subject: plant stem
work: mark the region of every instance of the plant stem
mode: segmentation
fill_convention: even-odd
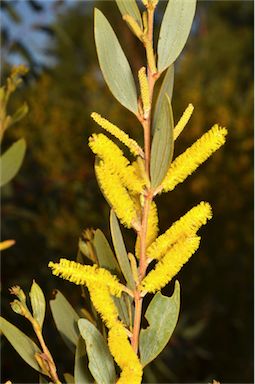
[[[43,352],[45,355],[46,356],[49,369],[49,374],[54,384],[61,384],[61,383],[58,377],[55,364],[51,354],[48,348],[45,343],[41,330],[37,323],[33,322],[32,323],[33,327],[37,337],[39,341],[42,348]]]
[[[149,190],[146,194],[142,214],[142,218],[141,227],[138,234],[140,241],[140,252],[139,275],[139,284],[145,276],[148,264],[146,258],[146,240],[148,220],[150,207],[153,197],[153,193]],[[133,333],[131,342],[135,353],[138,353],[139,337],[141,324],[142,308],[143,299],[140,294],[138,286],[134,293],[135,303],[135,309]],[[145,164],[145,168],[147,175],[148,179],[150,179],[150,165],[151,131],[151,109],[148,116],[146,119],[143,118],[140,120],[143,127],[144,133],[144,142]],[[150,98],[151,106],[152,104],[154,86],[155,82],[158,77],[157,74],[154,76],[150,68],[148,64],[147,70]],[[148,33],[147,37],[153,45],[153,30],[154,8],[148,8]]]

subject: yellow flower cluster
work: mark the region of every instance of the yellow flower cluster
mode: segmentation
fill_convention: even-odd
[[[110,351],[114,358],[116,362],[122,370],[120,378],[116,384],[140,384],[141,382],[143,370],[141,364],[128,339],[125,329],[119,321],[115,326],[110,329],[108,337],[108,343]]]
[[[130,149],[131,153],[136,156],[144,153],[136,141],[130,138],[128,135],[115,125],[111,123],[106,119],[102,117],[101,116],[100,114],[93,112],[91,116],[95,122],[103,128],[114,136]]]
[[[120,297],[123,289],[123,287],[119,282],[116,276],[112,275],[110,272],[103,268],[100,268],[96,265],[91,266],[87,265],[83,265],[79,263],[65,259],[60,259],[59,263],[50,262],[49,266],[52,270],[52,274],[79,285],[88,285],[92,286],[98,283],[107,287],[112,295]]]
[[[174,139],[175,141],[185,127],[189,120],[193,112],[194,108],[195,107],[191,104],[190,103],[184,112],[176,126],[175,125],[174,132]]]
[[[137,193],[141,193],[145,184],[143,180],[137,176],[134,167],[131,166],[129,161],[123,154],[120,148],[106,136],[103,134],[93,134],[89,141],[89,145],[94,154],[104,161],[104,162],[114,173],[118,175],[123,185],[127,188],[132,192]]]
[[[149,85],[148,80],[146,74],[146,69],[147,68],[143,67],[139,70],[138,75],[141,93],[141,97],[143,105],[144,117],[147,118],[151,107],[150,98]]]
[[[106,285],[98,283],[93,285],[91,284],[88,285],[89,292],[91,300],[96,310],[100,315],[102,319],[108,328],[110,328],[114,326],[115,325],[118,318],[118,314],[117,309],[112,298],[110,294],[110,292]]]
[[[116,362],[122,370],[120,378],[117,383],[120,384],[140,384],[142,376],[142,367],[139,360],[130,343],[124,326],[118,319],[118,313],[111,295],[120,297],[122,291],[122,287],[115,276],[108,271],[95,265],[91,266],[84,265],[61,258],[59,263],[50,262],[48,267],[52,268],[52,273],[76,284],[86,285],[89,291],[92,303],[106,325],[109,329],[108,342],[109,348]]]
[[[198,249],[200,241],[200,237],[196,236],[192,237],[188,237],[183,239],[174,244],[161,260],[156,264],[155,269],[149,272],[147,276],[143,280],[140,285],[140,289],[147,292],[153,293],[161,289],[179,272],[182,267],[189,259],[195,252]]]
[[[212,212],[210,204],[206,202],[202,202],[194,207],[189,211],[182,217],[177,221],[163,234],[158,237],[150,246],[147,250],[147,257],[154,259],[161,259],[169,248],[175,243],[186,237],[191,237],[195,235],[201,226],[206,224],[206,222],[212,218]]]
[[[117,174],[113,172],[112,168],[106,163],[99,161],[95,167],[97,178],[100,186],[105,196],[109,203],[113,208],[116,214],[124,226],[125,225],[128,229],[136,225],[137,219],[137,215],[136,211],[135,204],[128,192],[121,182],[120,178]]]
[[[218,126],[219,125],[214,125],[211,129],[198,140],[189,148],[185,152],[179,156],[172,162],[165,178],[162,183],[161,188],[165,192],[173,190],[177,184],[181,183],[191,174],[195,171],[197,167],[209,158],[213,152],[214,152],[219,148],[225,143],[225,137],[227,134],[227,130]]]
[[[93,266],[83,265],[76,262],[64,259],[60,259],[59,263],[50,262],[49,266],[52,270],[53,275],[55,275],[74,283],[78,285],[84,285],[88,288],[93,305],[102,318],[102,319],[109,328],[116,324],[118,317],[118,313],[111,295],[118,297],[120,298],[123,287],[119,282],[117,278],[104,268],[99,268],[95,263]]]
[[[157,207],[155,203],[156,202],[152,202],[150,206],[148,218],[147,230],[146,237],[146,248],[150,246],[152,242],[156,239],[158,232],[158,218]],[[140,239],[141,238],[137,237],[136,248],[136,256],[139,257],[140,249]]]

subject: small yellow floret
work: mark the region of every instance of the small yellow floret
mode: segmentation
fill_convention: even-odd
[[[124,225],[128,228],[134,226],[137,220],[137,216],[136,212],[135,205],[129,194],[126,189],[123,185],[119,176],[113,173],[112,169],[106,164],[101,160],[95,167],[97,177],[100,187],[109,203],[113,208],[116,214],[122,223]]]
[[[119,321],[114,327],[110,329],[108,336],[108,343],[110,351],[116,362],[122,370],[120,377],[116,384],[140,384],[142,379],[142,366],[128,339],[126,331],[123,325]]]
[[[118,320],[118,312],[112,297],[108,288],[104,285],[99,284],[95,285],[89,284],[88,287],[91,300],[96,310],[100,315],[102,319],[106,325],[109,329],[115,326]]]
[[[173,190],[177,184],[181,183],[191,174],[195,171],[197,167],[205,161],[219,148],[225,143],[225,137],[227,134],[226,128],[222,128],[215,124],[210,130],[199,139],[189,148],[182,154],[175,159],[170,166],[166,176],[161,185],[161,190],[165,191],[165,192]]]
[[[179,272],[182,267],[189,259],[195,252],[198,249],[200,241],[200,237],[197,236],[193,237],[189,237],[176,243],[156,265],[154,269],[144,278],[140,285],[140,289],[148,292],[153,293],[161,289],[170,282],[173,277]]]
[[[106,163],[107,163],[108,167],[112,169],[112,172],[117,174],[120,178],[124,186],[134,193],[141,193],[145,184],[145,183],[142,179],[137,177],[135,170],[132,166],[127,158],[123,154],[120,148],[106,136],[103,134],[94,134],[89,140],[89,145],[92,151]]]
[[[160,259],[174,243],[186,237],[191,237],[195,235],[201,226],[206,224],[206,222],[212,218],[212,212],[210,204],[206,202],[201,202],[200,204],[194,207],[189,211],[182,217],[177,221],[163,234],[158,237],[150,246],[147,251],[147,257],[154,259]]]
[[[131,153],[136,156],[139,155],[143,154],[143,152],[141,148],[135,140],[131,139],[128,135],[115,125],[111,123],[106,119],[102,117],[101,116],[100,114],[93,112],[91,116],[97,123],[99,125],[107,131],[117,138],[130,149]]]
[[[147,68],[143,67],[139,70],[138,75],[141,93],[141,96],[143,105],[144,117],[147,118],[150,110],[151,109],[150,96],[148,80],[146,74],[146,69]]]
[[[175,141],[185,127],[189,120],[193,112],[194,108],[195,107],[191,104],[190,103],[184,112],[176,126],[175,125],[174,132],[174,139]]]
[[[156,202],[152,202],[150,206],[150,208],[148,218],[148,222],[146,236],[146,248],[149,247],[156,238],[158,234],[158,218],[157,207],[155,203]],[[136,248],[136,253],[137,257],[140,257],[140,237],[137,237]]]
[[[112,275],[110,272],[103,268],[100,268],[96,265],[91,266],[87,265],[83,265],[79,263],[65,259],[60,259],[59,263],[50,262],[49,266],[52,270],[53,275],[55,275],[74,283],[78,285],[95,286],[99,284],[107,287],[112,295],[120,297],[123,289],[116,276]]]

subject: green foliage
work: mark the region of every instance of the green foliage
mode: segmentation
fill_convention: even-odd
[[[0,159],[1,175],[1,180],[0,185],[3,186],[8,183],[15,177],[19,170],[22,164],[25,155],[26,147],[26,143],[24,139],[21,139],[12,144],[10,148],[7,149],[1,157]]]
[[[60,291],[57,291],[54,299],[50,301],[50,305],[53,317],[57,328],[63,340],[71,351],[74,353],[78,342],[79,334],[77,323],[79,318],[78,314],[77,314],[64,296]]]
[[[121,104],[134,113],[137,113],[137,95],[136,88],[131,69],[125,55],[113,30],[111,26],[101,11],[95,8],[95,39],[99,62],[103,74],[106,82],[112,93]]]
[[[151,181],[152,187],[156,188],[156,187],[160,185],[166,174],[169,168],[169,166],[172,160],[174,147],[174,140],[173,133],[174,127],[173,114],[171,105],[170,100],[166,92],[165,96],[162,101],[161,106],[160,113],[155,117],[153,130],[154,132],[151,150],[151,162],[150,167]]]
[[[180,309],[180,286],[178,281],[176,281],[173,295],[170,297],[163,296],[159,291],[151,301],[146,311],[145,316],[148,321],[149,325],[146,329],[141,329],[139,345],[141,357],[141,361],[144,367],[153,360],[160,354],[167,344],[176,326]]]
[[[75,354],[74,377],[75,381],[76,384],[90,384],[93,380],[88,368],[88,361],[86,349],[85,342],[82,336],[80,336],[78,340],[78,341]]]
[[[171,103],[172,98],[174,83],[174,65],[171,65],[167,70],[165,74],[164,78],[159,91],[155,105],[153,116],[152,132],[154,133],[155,125],[161,110],[162,103],[166,93],[169,98],[169,99]]]
[[[115,371],[114,362],[107,345],[103,337],[96,327],[86,319],[79,319],[78,324],[81,335],[85,341],[87,353],[89,361],[89,368],[91,373],[96,381],[103,384],[109,384],[114,383],[116,379],[116,375]]]
[[[216,208],[215,222],[211,224],[211,240],[207,238],[206,252],[202,249],[197,261],[193,263],[194,276],[205,276],[205,279],[189,279],[185,272],[181,276],[185,282],[183,292],[186,310],[191,316],[186,323],[193,324],[195,318],[210,317],[209,323],[198,337],[187,342],[180,327],[173,337],[176,342],[162,355],[165,361],[170,361],[177,378],[171,381],[188,381],[188,376],[195,378],[211,374],[213,370],[221,373],[221,377],[238,377],[239,372],[230,367],[229,356],[224,345],[219,351],[217,338],[212,330],[220,322],[220,334],[228,346],[232,345],[234,366],[242,366],[243,376],[249,377],[247,363],[249,356],[247,335],[249,327],[247,311],[249,279],[249,260],[239,256],[248,253],[251,236],[246,226],[233,225],[246,215],[250,223],[249,192],[252,178],[251,165],[252,132],[250,123],[252,91],[249,82],[249,45],[250,37],[246,14],[235,4],[211,4],[208,9],[200,2],[202,17],[198,19],[198,32],[191,38],[189,48],[177,65],[174,105],[176,116],[180,116],[188,100],[201,107],[193,116],[185,145],[201,132],[214,118],[222,118],[226,126],[231,126],[232,139],[226,148],[224,168],[221,154],[186,186],[183,191],[175,193],[174,206],[167,196],[163,198],[164,208],[160,210],[162,228],[167,226],[168,209],[176,218],[186,205],[191,204],[207,191]],[[32,83],[19,98],[30,98],[29,103],[32,107],[31,114],[13,135],[26,135],[31,145],[30,167],[25,168],[24,188],[19,204],[36,208],[36,223],[25,225],[24,220],[12,219],[22,237],[29,238],[29,247],[37,242],[39,234],[44,237],[46,246],[37,247],[38,261],[44,257],[46,248],[55,255],[73,252],[74,241],[81,228],[87,225],[90,219],[95,226],[101,225],[107,214],[91,180],[92,168],[83,167],[88,158],[83,138],[85,122],[87,135],[90,128],[86,121],[91,105],[100,104],[102,109],[117,117],[128,131],[133,122],[106,98],[102,85],[97,83],[93,70],[87,63],[86,71],[77,70],[73,60],[75,50],[80,53],[75,56],[82,69],[82,51],[79,47],[87,47],[80,32],[84,25],[77,22],[75,28],[79,31],[71,48],[63,47],[55,70],[58,74],[43,75],[33,87]],[[39,185],[41,200],[25,196],[34,186],[33,181],[35,166],[40,176]],[[234,304],[236,314],[230,319],[231,329],[237,330],[234,344],[232,334],[224,322],[227,313]],[[163,369],[158,369],[153,363],[154,381],[169,381],[170,375],[164,376]],[[229,286],[236,285],[240,295],[234,299]],[[212,292],[211,286],[217,265],[217,284]],[[217,357],[208,369],[209,352]],[[73,28],[66,15],[66,35]],[[208,171],[211,179],[217,178],[218,183],[210,184],[205,175]],[[220,251],[214,242],[214,238],[220,238],[222,246]],[[91,213],[99,205],[100,217]],[[229,193],[219,195],[219,185]],[[120,30],[120,40],[125,40],[125,31]],[[202,298],[196,302],[188,300],[192,296]],[[233,259],[238,260],[239,267],[233,266]],[[239,276],[240,272],[247,277],[244,282]],[[222,225],[226,230],[226,238],[222,234]],[[75,19],[75,10],[68,17]],[[82,80],[89,91],[84,92]],[[205,373],[200,372],[199,365],[204,367]],[[18,278],[15,271],[10,278]],[[22,256],[27,253],[25,244]],[[26,268],[31,272],[31,262]],[[176,146],[176,152],[180,150],[182,146]],[[37,273],[37,265],[31,274]],[[87,185],[84,194],[84,179]],[[82,161],[79,155],[83,150]],[[214,52],[213,58],[208,52]],[[240,349],[245,352],[240,356]],[[177,356],[182,356],[181,363]],[[221,295],[223,289],[226,295]]]
[[[93,242],[98,260],[98,263],[100,266],[109,270],[114,274],[120,276],[121,272],[117,261],[114,254],[111,249],[109,244],[105,236],[101,230],[97,229],[94,236]]]
[[[139,9],[135,0],[128,0],[130,1],[122,0],[116,0],[117,5],[122,15],[123,16],[128,14],[129,15],[133,17],[135,21],[139,24],[140,27],[142,27],[142,20],[141,15]]]
[[[125,245],[122,235],[118,220],[113,210],[111,210],[110,220],[111,234],[116,256],[120,266],[122,272],[127,282],[128,286],[132,289],[135,287],[135,283],[133,277],[131,267],[129,261],[128,256]]]
[[[184,1],[186,0],[169,0],[164,14],[160,30],[159,38],[158,43],[158,70],[163,71],[175,61],[180,54],[187,40],[192,24],[195,13],[196,4],[196,0]]]
[[[8,340],[13,347],[22,358],[25,362],[38,372],[42,372],[38,364],[35,359],[35,353],[41,353],[41,351],[35,343],[27,336],[15,326],[2,317],[0,317],[0,330]]]
[[[41,327],[42,328],[44,320],[46,307],[46,304],[44,295],[39,285],[34,281],[33,282],[30,292],[30,299],[33,312],[33,316]]]

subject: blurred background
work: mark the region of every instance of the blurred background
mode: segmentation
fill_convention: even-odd
[[[177,328],[164,352],[146,371],[145,382],[158,383],[208,382],[216,379],[224,383],[248,383],[253,381],[253,1],[199,1],[191,34],[182,54],[176,62],[173,101],[174,118],[176,123],[189,102],[194,104],[195,110],[189,124],[176,143],[175,155],[179,154],[216,122],[228,128],[229,133],[226,145],[183,184],[179,185],[174,191],[157,198],[162,233],[175,220],[202,200],[209,201],[213,208],[213,220],[201,231],[202,241],[200,249],[178,275],[181,285],[181,313]],[[79,235],[86,228],[101,228],[109,239],[109,209],[96,183],[93,166],[94,159],[87,145],[89,135],[98,129],[90,118],[90,112],[96,111],[116,123],[141,143],[142,137],[140,127],[132,115],[115,100],[104,83],[97,60],[93,35],[93,7],[98,7],[104,12],[114,27],[134,71],[138,70],[144,63],[143,51],[122,20],[114,1],[43,1],[1,0],[2,66],[2,82],[6,79],[13,65],[24,63],[31,69],[23,85],[13,97],[11,109],[25,100],[29,103],[29,114],[6,133],[4,145],[24,136],[28,144],[28,150],[20,172],[13,182],[2,189],[2,239],[16,238],[16,245],[2,253],[2,312],[5,317],[32,335],[31,331],[23,319],[11,311],[9,287],[19,284],[27,293],[34,278],[39,283],[49,301],[54,288],[60,289],[76,309],[81,307],[80,288],[52,276],[47,266],[48,262],[62,257],[76,259]],[[2,383],[9,379],[15,383],[38,382],[38,374],[25,364],[3,337],[2,344]],[[43,332],[60,372],[73,372],[73,357],[58,335],[49,310]],[[132,232],[124,232],[128,246],[131,251],[134,241]],[[156,26],[160,23],[165,2],[161,0],[156,19]],[[170,295],[174,287],[171,283],[162,293]]]

